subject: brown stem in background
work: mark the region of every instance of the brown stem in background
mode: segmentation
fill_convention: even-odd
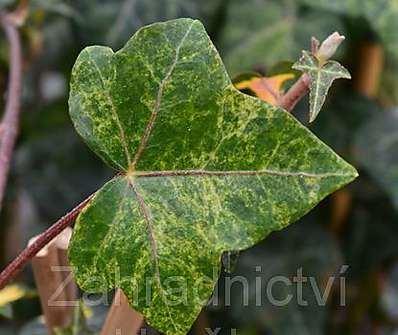
[[[74,302],[76,302],[78,296],[77,291],[77,286],[70,276],[69,264],[67,260],[67,250],[72,233],[72,228],[68,227],[62,233],[55,238],[36,255],[32,260],[32,267],[36,285],[42,308],[42,312],[48,330],[48,334],[53,335],[57,333],[54,329],[64,329],[72,322],[75,309]],[[34,243],[36,236],[30,240],[28,245]]]
[[[382,46],[380,44],[370,41],[364,41],[358,50],[356,70],[353,77],[354,83],[354,89],[361,94],[370,98],[375,98],[378,92],[381,76],[383,70],[385,53]],[[337,236],[341,236],[352,210],[353,200],[352,192],[348,189],[340,189],[331,196],[331,215],[330,228]]]
[[[291,112],[296,105],[309,91],[311,81],[309,75],[303,74],[291,88],[281,97],[279,106],[290,112]]]
[[[8,16],[4,14],[0,14],[0,21],[10,46],[9,56],[10,66],[6,104],[4,114],[0,124],[1,133],[0,134],[0,209],[1,209],[10,168],[11,160],[17,136],[18,130],[22,84],[22,58],[21,43],[19,33],[14,21]]]
[[[54,224],[43,233],[28,247],[16,258],[0,273],[0,289],[4,288],[7,283],[16,276],[33,257],[57,236],[66,228],[71,225],[82,210],[88,203],[92,199],[95,194],[95,192],[78,205],[72,210]]]
[[[368,97],[373,98],[377,95],[382,72],[384,64],[384,51],[381,45],[374,43],[370,42],[366,42],[361,45],[358,54],[358,60],[354,78],[354,88],[360,93]]]
[[[110,309],[107,316],[106,320],[101,332],[101,335],[117,334],[130,335],[136,335],[141,333],[140,330],[144,323],[144,319],[142,315],[131,307],[130,306],[127,298],[121,289],[117,289],[114,300]]]

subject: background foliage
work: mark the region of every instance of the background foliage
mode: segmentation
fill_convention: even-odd
[[[317,306],[312,302],[305,308],[292,304],[283,309],[266,304],[257,307],[251,303],[248,307],[242,307],[239,290],[234,291],[232,307],[208,307],[200,321],[215,327],[223,327],[221,333],[229,334],[229,328],[237,326],[239,334],[395,334],[398,330],[397,282],[398,230],[398,163],[396,147],[398,126],[397,112],[394,108],[398,103],[398,3],[393,0],[335,0],[331,1],[293,0],[121,0],[109,1],[89,0],[32,0],[28,21],[23,29],[25,64],[24,98],[21,130],[5,209],[0,216],[0,262],[3,266],[25,245],[28,238],[42,230],[113,175],[85,146],[77,136],[67,115],[68,84],[72,66],[80,50],[85,46],[99,43],[118,48],[142,25],[156,21],[187,16],[201,19],[222,55],[231,76],[254,70],[264,74],[271,73],[273,66],[281,61],[296,61],[304,48],[308,49],[312,34],[321,39],[337,29],[348,38],[337,57],[353,74],[353,81],[339,81],[331,91],[323,111],[311,126],[307,124],[308,104],[305,100],[294,113],[323,140],[360,170],[361,177],[352,185],[323,202],[315,211],[288,229],[271,235],[267,242],[244,252],[232,273],[253,276],[256,266],[261,266],[264,279],[277,275],[293,276],[298,267],[320,279],[339,273],[341,264],[347,264],[347,307],[341,308],[332,297],[325,306]],[[32,320],[41,313],[37,299],[31,295],[0,309],[0,313],[14,318],[0,320],[0,334],[40,334],[40,330],[33,332]],[[358,83],[362,75],[359,64],[365,57],[362,45],[379,45],[384,51],[384,65],[378,92],[365,96]],[[5,90],[8,65],[6,40],[0,39],[0,90]],[[19,280],[33,289],[34,284],[28,269]],[[14,0],[2,0],[0,6],[14,6]]]

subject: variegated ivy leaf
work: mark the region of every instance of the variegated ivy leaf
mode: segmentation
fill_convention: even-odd
[[[294,64],[293,68],[308,74],[311,80],[310,89],[310,122],[314,121],[318,115],[325,101],[328,91],[334,80],[341,78],[351,79],[351,76],[347,69],[346,69],[336,61],[329,61],[322,63],[308,51],[303,51],[303,54],[299,61]]]
[[[210,295],[218,278],[222,252],[245,249],[263,239],[273,231],[281,229],[305,214],[327,195],[351,181],[357,176],[356,171],[285,111],[241,93],[234,88],[219,56],[201,23],[190,19],[179,19],[146,27],[137,32],[120,51],[115,53],[107,47],[90,47],[82,51],[73,69],[70,96],[70,114],[77,130],[88,144],[99,156],[120,173],[101,189],[82,212],[77,220],[69,252],[77,281],[84,290],[91,292],[105,291],[115,287],[122,288],[132,306],[142,313],[150,324],[166,334],[186,334]]]

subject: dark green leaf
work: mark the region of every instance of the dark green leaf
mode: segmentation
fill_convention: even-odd
[[[231,74],[235,75],[241,72],[264,67],[268,69],[276,63],[282,60],[293,60],[298,58],[303,47],[309,46],[314,34],[322,40],[334,31],[338,30],[343,34],[345,29],[340,17],[334,14],[322,15],[316,10],[300,11],[299,2],[288,0],[230,0],[227,10],[226,23],[221,35],[219,44],[228,70]]]
[[[3,8],[11,5],[16,2],[13,0],[0,0],[0,8]]]
[[[381,78],[380,79],[380,86],[378,90],[378,97],[384,106],[398,106],[398,90],[396,89],[398,86],[398,58],[386,57]]]
[[[332,99],[328,99],[328,103],[323,106],[324,112],[318,116],[317,121],[311,125],[311,130],[333,149],[343,157],[349,159],[353,159],[353,143],[355,138],[354,134],[371,118],[376,114],[382,112],[382,110],[375,100],[366,97],[343,86],[342,90],[338,90],[338,98]],[[295,109],[295,114],[301,113],[306,116],[307,112],[307,107],[303,104]]]
[[[54,335],[89,335],[100,334],[101,329],[106,318],[106,315],[108,311],[104,306],[97,306],[93,308],[87,306],[82,301],[74,309],[72,319],[69,326],[64,329],[54,329]],[[48,335],[48,329],[45,323],[44,317],[41,316],[32,320],[25,325],[18,334],[21,335]]]
[[[113,47],[119,47],[136,31],[144,25],[159,21],[164,21],[181,17],[188,17],[197,18],[202,20],[210,25],[217,10],[222,0],[179,0],[159,1],[137,0],[105,0],[101,1],[85,0],[79,0],[74,4],[75,10],[82,14],[83,19],[78,21],[78,25],[81,33],[87,42],[104,43]]]
[[[398,126],[398,111],[395,109],[388,112],[384,111],[369,120],[360,130],[356,136],[355,147],[356,158],[364,167],[378,184],[383,187],[390,196],[394,204],[398,207],[398,157],[396,154],[396,150],[398,143],[398,135],[396,130]]]
[[[36,130],[46,134],[35,138],[28,138],[18,149],[16,153],[16,162],[14,171],[19,185],[25,188],[32,196],[34,203],[38,207],[42,223],[47,221],[63,215],[65,208],[70,208],[78,201],[92,192],[94,188],[101,186],[111,175],[111,170],[96,158],[73,131],[64,127],[56,127],[53,122],[49,122],[50,118],[45,119],[51,124],[54,130]],[[70,159],[71,154],[75,155],[79,160]]]
[[[79,305],[74,308],[73,317],[71,323],[67,328],[63,329],[56,329],[54,333],[56,334],[54,335],[94,335],[94,332],[90,331],[87,326],[86,323],[86,318],[84,314],[84,310],[82,309],[87,308],[82,304],[84,303],[80,303]]]
[[[13,313],[11,305],[7,305],[5,306],[0,306],[0,317],[7,318],[11,318]]]
[[[398,280],[398,265],[395,261],[393,265],[386,275],[386,283],[383,287],[383,290],[381,294],[381,306],[386,313],[390,319],[395,320],[398,318],[398,286],[397,288]],[[398,327],[394,325],[394,332],[398,332]]]
[[[220,58],[200,22],[188,18],[147,26],[134,35],[123,49],[115,53],[107,47],[90,47],[81,52],[73,71],[70,98],[70,114],[77,130],[93,150],[109,164],[121,173],[102,188],[78,218],[70,248],[70,260],[75,269],[76,278],[83,290],[102,291],[121,286],[134,307],[143,313],[150,324],[167,334],[186,334],[212,291],[220,269],[220,259],[223,252],[245,249],[264,239],[271,231],[281,229],[305,214],[328,194],[351,181],[357,176],[356,171],[321,142],[287,112],[245,95],[234,89]],[[187,286],[187,300],[171,286],[176,278]]]
[[[329,10],[338,13],[355,17],[365,17],[368,21],[370,25],[379,35],[382,39],[387,49],[398,58],[398,2],[394,0],[300,0],[300,1],[313,7]]]
[[[238,282],[230,286],[226,285],[218,291],[231,295],[231,314],[240,327],[255,326],[260,329],[267,330],[272,334],[322,335],[326,326],[327,310],[324,306],[320,306],[309,279],[302,283],[302,288],[300,292],[298,285],[293,279],[301,268],[303,276],[312,278],[316,283],[321,293],[325,293],[328,280],[339,271],[342,264],[342,258],[338,245],[331,234],[326,231],[319,225],[314,223],[307,219],[286,229],[283,233],[275,233],[264,242],[242,253],[237,268],[232,274],[231,279],[246,278],[249,284],[247,290]],[[283,307],[274,305],[271,299],[284,300],[289,295],[293,297],[289,303],[283,304]],[[291,285],[281,282],[271,286],[273,278],[283,278],[291,281]],[[246,295],[248,304],[243,304]],[[266,290],[272,287],[271,294]],[[327,301],[331,303],[331,295]],[[228,283],[223,278],[222,283]],[[335,285],[339,284],[335,278]]]
[[[325,101],[328,91],[334,80],[341,78],[351,79],[351,77],[348,71],[336,61],[328,61],[324,64],[321,64],[319,60],[309,52],[303,50],[303,54],[299,61],[294,64],[293,68],[309,75],[311,79],[310,94],[310,122],[314,121],[318,115]]]

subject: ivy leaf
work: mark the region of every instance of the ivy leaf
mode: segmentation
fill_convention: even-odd
[[[69,253],[77,281],[83,290],[96,293],[120,286],[133,306],[142,313],[150,324],[166,334],[186,334],[211,294],[220,272],[222,252],[243,250],[262,240],[273,231],[281,229],[305,214],[327,195],[353,180],[358,173],[285,111],[235,90],[219,56],[201,22],[189,19],[179,19],[169,22],[153,24],[138,31],[121,50],[115,53],[108,47],[87,47],[79,56],[72,73],[70,99],[70,114],[77,130],[91,148],[105,161],[120,172],[98,192],[77,219]]]
[[[336,61],[328,61],[322,64],[317,58],[307,51],[303,51],[303,54],[299,61],[294,64],[293,68],[308,74],[311,78],[310,93],[310,122],[314,121],[318,115],[325,101],[328,91],[334,80],[341,78],[350,79],[351,77],[348,71]]]

